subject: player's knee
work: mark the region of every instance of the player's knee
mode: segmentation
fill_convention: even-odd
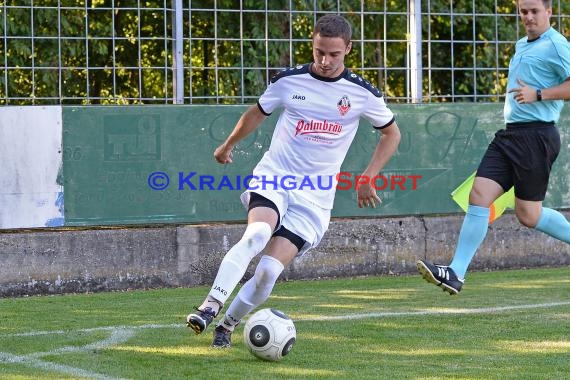
[[[253,222],[248,225],[242,237],[241,242],[247,245],[247,247],[256,253],[261,252],[270,240],[272,234],[272,230],[269,224],[264,222]]]
[[[531,219],[526,217],[521,217],[517,216],[518,221],[524,226],[529,228],[533,228],[535,227],[537,223]]]
[[[247,302],[253,305],[260,305],[268,299],[279,276],[284,268],[283,264],[278,260],[265,254],[260,260],[258,264],[253,278],[245,284],[242,290],[246,289],[241,296],[245,302]]]
[[[273,286],[284,269],[284,265],[278,260],[270,256],[264,255],[260,260],[258,264],[254,275],[257,287],[265,287],[269,285]]]
[[[528,212],[525,210],[516,209],[515,212],[517,218],[520,223],[526,227],[530,228],[534,228],[538,222],[538,216]]]

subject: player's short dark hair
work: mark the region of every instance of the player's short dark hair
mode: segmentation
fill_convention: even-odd
[[[543,5],[546,9],[551,8],[552,8],[552,0],[542,0]],[[517,0],[517,4],[518,2],[518,0]]]
[[[552,0],[541,0],[542,3],[545,9],[553,8],[552,7]],[[516,2],[517,6],[517,10],[519,10],[519,5],[521,0],[517,0]]]
[[[327,15],[320,17],[317,21],[315,25],[313,33],[313,37],[318,34],[322,37],[339,37],[343,39],[347,45],[350,43],[352,34],[352,29],[350,25],[347,20],[343,17],[339,15],[333,14],[327,14]]]

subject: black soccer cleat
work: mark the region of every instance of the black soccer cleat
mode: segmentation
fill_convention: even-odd
[[[212,347],[217,348],[231,348],[231,336],[232,332],[221,325],[217,325],[213,333],[213,340]]]
[[[425,280],[440,287],[451,295],[457,295],[463,286],[464,281],[459,279],[451,267],[441,265],[433,264],[426,261],[419,260],[416,265],[419,272]]]
[[[187,316],[187,326],[193,330],[197,334],[199,334],[206,330],[209,325],[213,320],[216,316],[216,313],[209,307],[207,307],[202,310],[197,309],[196,313],[192,313]]]

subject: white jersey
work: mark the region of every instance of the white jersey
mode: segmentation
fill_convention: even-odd
[[[282,71],[273,77],[269,85],[258,101],[258,106],[264,114],[269,115],[280,106],[284,108],[277,122],[269,148],[253,171],[254,180],[250,184],[251,188],[285,188],[325,209],[332,209],[334,201],[338,173],[357,131],[360,117],[366,118],[374,127],[379,129],[389,126],[394,120],[394,116],[385,103],[381,92],[359,76],[346,69],[337,78],[325,78],[310,72],[310,63]]]

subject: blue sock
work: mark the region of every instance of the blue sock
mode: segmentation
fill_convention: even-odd
[[[489,208],[472,205],[469,205],[460,232],[454,258],[449,266],[451,267],[459,279],[464,279],[468,267],[477,250],[484,239],[488,230],[490,210]]]
[[[559,212],[555,210],[548,208],[543,207],[541,214],[535,229],[545,233],[555,238],[567,243],[570,243],[570,224],[563,215]]]

